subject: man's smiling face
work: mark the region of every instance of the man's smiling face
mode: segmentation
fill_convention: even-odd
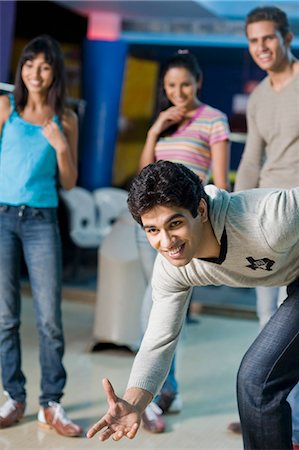
[[[277,72],[286,64],[290,43],[292,39],[292,34],[288,33],[284,39],[281,34],[276,28],[274,22],[265,20],[249,24],[246,29],[249,46],[249,51],[256,64],[262,69],[266,71]]]
[[[201,200],[199,207],[198,215],[194,218],[188,210],[184,208],[167,206],[157,206],[145,213],[141,217],[143,227],[146,233],[151,246],[164,256],[170,263],[178,267],[188,264],[192,258],[200,256],[202,229],[202,217],[200,213],[202,202],[206,208],[205,202]]]

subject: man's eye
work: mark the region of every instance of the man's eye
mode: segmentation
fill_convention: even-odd
[[[183,222],[180,221],[173,221],[175,222],[171,222],[170,227],[173,228],[177,227],[178,226]]]
[[[147,228],[145,231],[147,232],[145,233],[152,234],[156,233],[157,230],[153,228]]]

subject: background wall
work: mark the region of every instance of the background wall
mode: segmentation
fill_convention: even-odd
[[[156,88],[158,77],[158,64],[154,61],[146,60],[129,56],[127,60],[126,73],[125,77],[119,121],[119,131],[114,163],[114,174],[113,181],[115,185],[126,185],[129,181],[131,177],[137,173],[140,154],[144,144],[149,123],[152,116],[155,103],[156,93]]]

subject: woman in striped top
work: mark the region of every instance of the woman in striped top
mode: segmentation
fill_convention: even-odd
[[[195,57],[189,53],[177,53],[167,61],[161,80],[162,89],[160,113],[148,132],[146,142],[140,160],[140,170],[148,164],[160,159],[182,163],[198,174],[205,185],[209,181],[211,170],[215,186],[220,188],[229,189],[228,171],[229,167],[229,129],[227,117],[224,113],[200,101],[198,97],[198,93],[202,85],[202,73]]]
[[[166,160],[182,163],[195,172],[206,185],[209,180],[211,171],[214,183],[217,187],[229,190],[229,154],[230,154],[228,121],[226,115],[220,111],[200,101],[198,95],[202,85],[202,72],[195,57],[186,50],[177,53],[167,61],[161,79],[160,112],[148,132],[146,142],[140,158],[140,170],[147,165],[157,160]],[[175,374],[175,365],[173,360],[169,374],[162,388],[159,396],[148,406],[143,415],[143,425],[149,432],[163,432],[165,425],[159,412],[179,412],[182,406]],[[146,328],[149,312],[152,304],[150,283],[156,252],[149,244],[142,228],[138,225],[137,234],[137,239],[141,262],[148,285],[143,301],[143,312],[142,316],[143,328]],[[160,407],[161,411],[157,410],[156,405]]]

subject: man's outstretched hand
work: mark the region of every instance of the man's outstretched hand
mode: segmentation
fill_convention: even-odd
[[[113,440],[117,441],[125,436],[130,439],[134,438],[140,425],[142,411],[136,406],[121,398],[117,397],[109,380],[105,378],[102,382],[103,383],[103,387],[106,393],[107,400],[109,407],[107,413],[87,431],[87,438],[91,438],[98,432],[102,430],[101,434],[99,436],[99,441],[104,441],[112,437]]]

